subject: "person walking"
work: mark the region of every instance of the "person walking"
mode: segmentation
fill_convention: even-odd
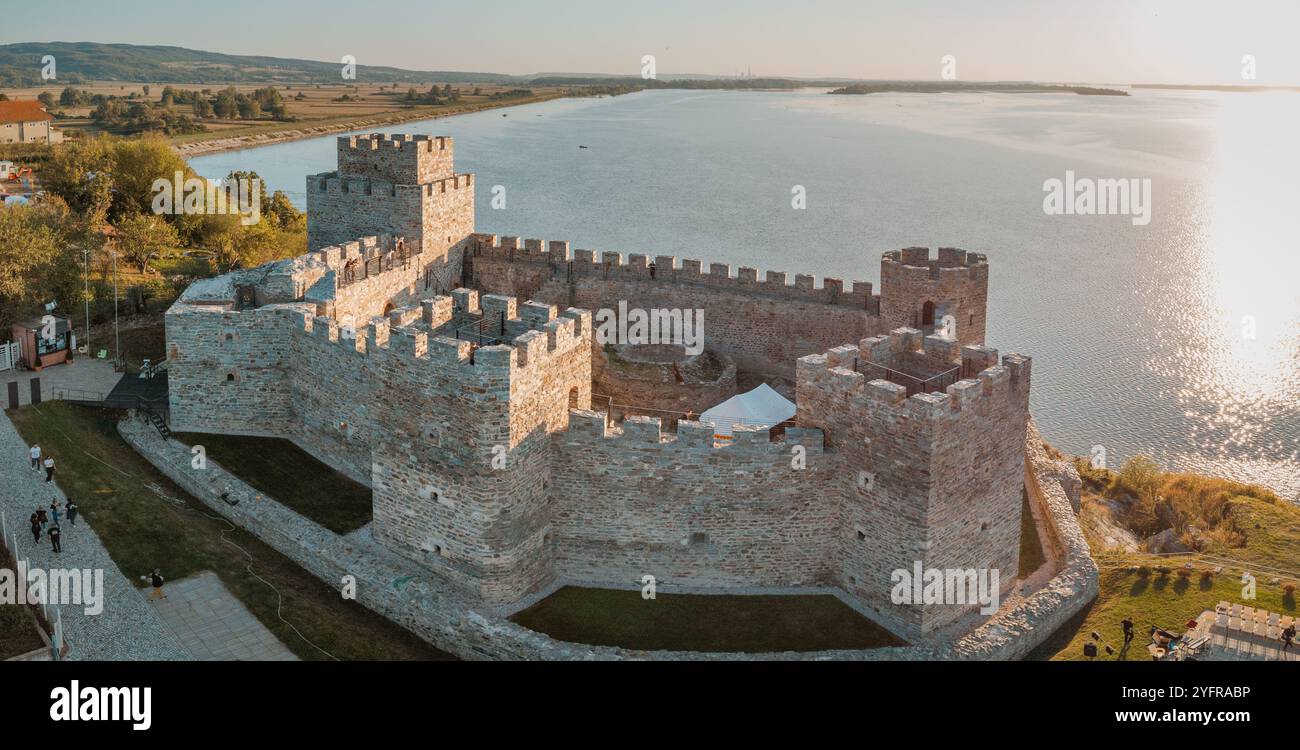
[[[39,470],[41,465],[40,458],[41,460],[41,447],[37,444],[33,444],[30,449],[29,453],[33,470]]]
[[[1297,633],[1297,630],[1294,623],[1286,628],[1282,633],[1283,647],[1282,652],[1287,652],[1292,647],[1294,639]]]
[[[44,466],[46,474],[46,483],[52,482],[52,477],[55,471],[55,462],[52,456],[47,456],[44,462]]]
[[[53,553],[61,553],[61,543],[60,545],[61,536],[60,527],[56,524],[51,527],[48,535],[51,542]]]
[[[155,569],[147,578],[154,589],[148,597],[150,599],[156,599],[167,598],[162,589],[164,582],[159,569]]]
[[[65,509],[68,521],[71,525],[75,526],[75,520],[77,516],[78,506],[73,500],[69,498]]]
[[[30,525],[34,540],[34,545],[39,543],[42,530],[42,526],[36,513],[33,513],[30,518]]]
[[[48,523],[48,518],[44,508],[39,508],[34,512],[42,532],[44,532],[45,528]]]
[[[59,503],[57,498],[54,498],[51,503],[50,510],[52,521],[56,527],[59,523],[61,514],[59,508]]]
[[[1130,617],[1126,617],[1121,623],[1123,630],[1125,645],[1129,644],[1134,638],[1134,624]]]

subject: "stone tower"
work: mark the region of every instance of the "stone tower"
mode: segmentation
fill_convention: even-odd
[[[449,137],[370,134],[337,138],[337,171],[307,176],[308,250],[345,243],[361,236],[386,234],[402,238],[421,259],[430,278],[427,288],[445,293],[461,283],[464,252],[474,228],[473,174],[455,174],[453,160],[453,140]]]
[[[884,252],[881,265],[880,308],[881,321],[884,331],[900,327],[911,327],[927,334],[944,331],[946,317],[951,316],[948,322],[955,331],[957,341],[963,344],[983,344],[985,339],[988,274],[988,264],[984,255],[953,248],[939,248],[937,260],[930,258],[928,248],[913,247]]]
[[[1031,360],[1011,353],[998,362],[998,351],[981,346],[964,346],[937,335],[923,336],[915,329],[905,328],[798,360],[796,421],[800,426],[821,428],[840,462],[839,495],[844,498],[837,584],[897,625],[910,638],[921,638],[979,609],[979,604],[901,604],[892,600],[895,571],[913,572],[918,564],[925,570],[998,571],[998,595],[1005,594],[1017,578]]]

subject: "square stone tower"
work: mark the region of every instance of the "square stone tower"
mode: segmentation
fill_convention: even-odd
[[[459,285],[462,278],[464,252],[474,231],[475,210],[472,174],[455,174],[453,160],[453,140],[448,136],[366,134],[340,137],[337,144],[337,171],[307,176],[308,250],[345,243],[359,236],[386,234],[403,238],[415,253],[421,254],[429,277],[426,289],[443,293]]]
[[[972,571],[992,583],[991,571],[997,570],[999,597],[1008,593],[1017,579],[1031,360],[1027,357],[1006,354],[999,365],[997,351],[983,346],[961,346],[958,342],[905,327],[890,333],[799,359],[797,377],[797,423],[824,429],[828,448],[842,462],[839,495],[844,498],[839,557],[839,585],[896,625],[907,637],[918,640],[981,609],[977,602],[897,602],[893,597],[899,570],[913,577],[918,565],[925,571]]]

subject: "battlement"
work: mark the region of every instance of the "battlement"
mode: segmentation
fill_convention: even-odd
[[[956,278],[960,276],[987,280],[988,266],[986,255],[955,248],[938,247],[937,257],[931,257],[929,247],[910,247],[899,250],[885,251],[882,255],[882,285],[885,283],[885,273],[908,276],[919,279],[938,280],[949,277]]]
[[[569,412],[569,436],[582,436],[624,441],[629,444],[657,445],[667,450],[682,450],[697,451],[718,450],[721,456],[730,453],[762,453],[788,456],[792,445],[803,445],[811,454],[820,454],[824,447],[823,430],[812,428],[786,427],[784,439],[769,441],[769,428],[752,426],[735,426],[731,441],[720,441],[715,438],[715,426],[709,423],[681,420],[677,422],[676,432],[663,430],[661,418],[644,416],[628,416],[620,425],[610,423],[606,412],[571,408]]]
[[[801,394],[807,389],[816,389],[829,394],[830,403],[856,404],[914,419],[939,420],[959,418],[962,413],[975,412],[979,398],[992,402],[1029,391],[1032,358],[1017,354],[1006,354],[997,365],[997,350],[981,346],[963,346],[958,360],[949,359],[951,343],[936,336],[923,337],[933,347],[943,346],[940,351],[924,349],[919,330],[897,329],[889,335],[863,339],[858,346],[844,345],[824,353],[802,357],[797,362],[798,389]],[[924,364],[953,365],[947,372],[955,382],[940,382],[915,390],[900,371],[892,369],[879,371],[863,363],[900,362],[900,356],[913,354]]]
[[[337,171],[307,176],[307,190],[334,196],[349,195],[359,195],[384,197],[413,196],[432,196],[460,190],[472,189],[474,175],[470,173],[453,174],[449,176],[418,184],[397,184],[383,179],[363,176],[347,175],[340,176]]]
[[[796,274],[791,285],[786,271],[768,271],[760,277],[759,269],[740,266],[734,276],[730,264],[709,263],[706,270],[704,261],[682,258],[679,265],[677,256],[632,254],[584,249],[571,250],[568,241],[547,241],[514,237],[477,233],[472,236],[476,257],[506,260],[513,263],[535,263],[555,266],[569,264],[575,276],[601,276],[669,283],[693,283],[764,295],[873,310],[878,309],[880,295],[873,295],[871,282],[857,281],[847,284],[839,279],[826,277],[819,287],[813,275]]]
[[[420,134],[394,134],[373,133],[339,137],[340,148],[345,142],[348,150],[373,151],[388,147],[400,150],[427,151],[427,152],[448,150],[452,149],[452,138],[445,136],[435,136]]]
[[[337,142],[338,172],[340,176],[372,177],[396,184],[418,185],[451,176],[453,172],[454,149],[451,137],[419,135],[392,135],[375,133],[339,137]]]
[[[325,315],[312,315],[305,306],[294,308],[287,322],[295,332],[337,344],[346,352],[362,355],[383,351],[442,368],[463,368],[466,375],[504,371],[509,373],[546,368],[553,357],[589,348],[592,332],[592,315],[589,311],[571,308],[558,313],[553,306],[525,302],[522,315],[507,319],[508,343],[477,347],[473,340],[456,338],[456,328],[465,322],[464,313],[482,315],[498,306],[515,311],[516,299],[488,294],[482,309],[476,295],[468,305],[468,295],[459,294],[454,296],[439,295],[420,300],[420,304],[395,308],[385,317],[372,317],[364,324],[349,324]]]

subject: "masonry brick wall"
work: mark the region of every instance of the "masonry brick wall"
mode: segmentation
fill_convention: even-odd
[[[742,268],[733,278],[729,264],[712,264],[706,271],[698,260],[683,260],[678,268],[676,257],[656,256],[652,276],[648,256],[578,250],[570,255],[567,243],[527,240],[520,248],[518,238],[476,234],[471,283],[483,290],[591,310],[614,309],[625,299],[630,307],[703,310],[705,346],[733,357],[739,369],[792,378],[797,357],[880,332],[879,298],[871,296],[871,283],[857,281],[847,288],[838,279],[825,279],[819,288],[812,276],[798,275],[791,287],[784,272],[770,272],[760,281],[756,269]]]
[[[620,585],[639,583],[646,574],[665,584],[699,587],[767,587],[827,585],[833,583],[838,496],[823,491],[829,461],[822,456],[821,435],[817,431],[790,430],[783,442],[769,443],[767,430],[738,430],[733,444],[715,448],[712,425],[682,421],[676,434],[662,434],[658,418],[631,417],[619,428],[607,428],[603,412],[577,411],[570,429],[554,436],[555,570],[564,579]],[[807,460],[795,468],[795,445],[801,445]]]
[[[648,573],[671,585],[715,588],[836,586],[900,632],[923,639],[965,618],[972,606],[900,607],[890,602],[891,573],[920,561],[928,568],[998,568],[1006,588],[1017,570],[1030,360],[963,343],[982,343],[987,266],[981,255],[943,248],[934,261],[922,247],[884,254],[880,297],[866,283],[769,274],[661,257],[571,251],[565,243],[474,235],[471,180],[452,171],[450,139],[341,139],[339,173],[309,177],[309,208],[317,242],[366,228],[403,232],[320,247],[306,256],[195,283],[167,314],[173,426],[181,430],[282,435],[374,487],[373,539],[478,601],[506,606],[564,580],[629,585]],[[656,420],[632,417],[613,430],[592,406],[593,308],[636,307],[703,309],[706,344],[750,371],[796,377],[797,427],[786,429],[785,442],[768,443],[765,431],[739,430],[727,447],[714,447],[710,427],[684,422],[667,435]],[[903,386],[867,378],[857,371],[863,361],[929,374],[953,365],[964,379],[909,398]],[[913,315],[922,299],[958,317],[959,342],[908,330],[879,335],[892,320]],[[501,342],[477,347],[448,336],[461,325],[504,319]],[[473,286],[440,295],[467,270]],[[793,464],[795,447],[807,452],[802,469]]]
[[[939,248],[936,258],[930,258],[928,248],[913,247],[884,253],[881,266],[881,305],[882,330],[892,330],[898,327],[912,327],[931,334],[933,325],[941,326],[944,316],[951,315],[954,319],[957,340],[962,344],[983,344],[985,339],[988,278],[988,265],[984,255],[953,248]],[[925,323],[924,315],[926,303],[932,303],[930,324]]]

